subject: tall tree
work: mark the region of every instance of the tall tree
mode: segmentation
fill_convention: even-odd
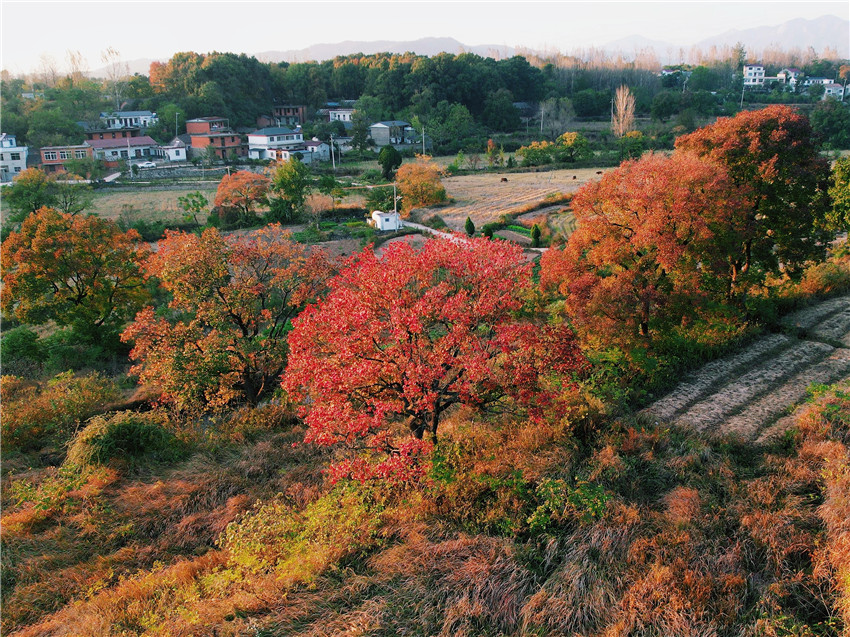
[[[733,256],[741,226],[740,202],[737,191],[723,168],[692,155],[680,154],[673,158],[650,154],[641,160],[624,162],[619,168],[604,175],[601,180],[587,184],[576,193],[571,205],[579,227],[570,237],[563,251],[550,250],[541,259],[541,285],[558,290],[565,299],[565,309],[574,323],[586,334],[618,338],[627,342],[639,336],[645,338],[693,311],[695,304],[709,293],[715,281],[729,277],[729,266],[724,257],[731,244]],[[721,284],[717,293],[722,296],[725,287]]]
[[[378,156],[377,160],[381,168],[383,178],[389,180],[393,178],[394,172],[402,163],[402,158],[399,152],[391,145],[387,145],[382,148]]]
[[[54,184],[42,170],[35,168],[27,168],[16,175],[11,186],[2,190],[2,199],[5,205],[12,210],[13,214],[9,217],[9,221],[21,221],[28,215],[44,207],[52,207],[56,202],[56,197],[53,186]]]
[[[114,330],[147,298],[138,263],[149,253],[135,231],[122,232],[114,222],[92,216],[72,215],[44,208],[26,218],[19,232],[13,232],[4,243],[2,254],[2,308],[24,322],[38,325],[52,319],[60,326],[72,326],[82,337],[99,338]]]
[[[121,337],[134,344],[131,357],[139,363],[135,368],[141,379],[158,387],[164,399],[181,408],[220,409],[233,400],[256,404],[276,389],[287,358],[287,334],[290,320],[322,290],[330,274],[330,264],[321,251],[312,251],[292,240],[290,234],[275,223],[244,237],[227,240],[214,229],[207,229],[201,236],[169,231],[145,265],[146,276],[156,278],[162,288],[172,295],[168,313],[163,317],[152,306],[142,310]]]
[[[747,208],[749,232],[743,239],[736,267],[738,275],[762,280],[764,272],[778,272],[782,270],[792,275],[799,274],[806,263],[822,259],[831,236],[826,219],[829,208],[828,186],[830,166],[821,156],[808,119],[788,106],[771,106],[761,110],[742,112],[731,118],[720,118],[715,123],[676,139],[676,151],[689,151],[724,165],[735,183],[750,192]]]
[[[615,94],[612,115],[612,131],[616,137],[621,138],[634,128],[635,104],[635,98],[627,86],[623,85],[618,88]]]
[[[269,202],[271,220],[278,222],[291,222],[297,219],[304,210],[305,201],[312,189],[309,166],[296,159],[288,161],[281,161],[271,167],[270,172]]]
[[[290,338],[290,361],[282,383],[289,393],[304,400],[308,431],[306,441],[324,445],[342,444],[368,452],[337,468],[336,475],[405,477],[418,453],[428,448],[420,442],[427,435],[435,442],[443,413],[457,403],[479,407],[510,395],[518,399],[547,400],[541,377],[547,373],[566,375],[579,368],[580,356],[570,331],[540,327],[515,317],[531,284],[531,270],[517,245],[474,238],[465,242],[430,240],[419,251],[404,243],[390,245],[380,260],[368,249],[354,258],[331,283],[329,296],[297,317]]]

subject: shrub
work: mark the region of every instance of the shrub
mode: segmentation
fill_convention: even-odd
[[[35,375],[40,369],[47,356],[43,346],[35,332],[26,327],[22,326],[12,329],[3,335],[1,348],[2,352],[2,363],[6,374],[29,376]]]
[[[76,378],[71,372],[65,372],[50,380],[44,389],[34,384],[28,384],[17,377],[3,376],[0,380],[0,398],[3,404],[3,416],[0,428],[4,453],[14,450],[29,451],[54,442],[64,442],[77,424],[102,411],[105,405],[118,399],[120,393],[115,383],[98,373]]]
[[[171,432],[166,429],[163,417],[155,412],[145,414],[128,411],[124,411],[95,417],[75,436],[69,448],[66,460],[68,464],[83,467],[108,464],[114,460],[132,462],[142,457],[153,456],[162,460],[171,460],[179,458],[183,453],[182,446]]]

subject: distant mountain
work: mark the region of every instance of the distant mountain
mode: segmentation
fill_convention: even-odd
[[[362,53],[366,55],[385,52],[401,54],[408,52],[426,56],[435,56],[442,52],[457,54],[464,52],[475,53],[484,57],[512,57],[516,52],[515,48],[502,45],[484,45],[468,46],[453,38],[443,37],[429,37],[411,41],[346,41],[338,43],[329,43],[317,44],[303,49],[282,51],[266,51],[254,54],[259,60],[267,62],[292,62],[321,61],[332,59],[338,56]]]
[[[827,46],[836,49],[842,58],[850,58],[850,22],[835,16],[826,15],[812,20],[795,19],[776,26],[767,26],[741,30],[733,30],[697,43],[697,47],[707,47],[713,45],[726,45],[733,46],[738,42],[743,43],[747,50],[757,52],[776,45],[785,50],[796,48],[805,49],[811,46],[819,53]]]
[[[784,50],[813,48],[819,54],[827,47],[835,49],[841,58],[850,58],[850,21],[830,15],[811,20],[795,19],[779,25],[729,31],[690,45],[679,45],[635,35],[583,49],[601,50],[611,55],[621,54],[628,59],[633,59],[642,52],[653,52],[661,64],[675,63],[681,60],[680,51],[687,51],[693,46],[704,49],[714,46],[733,46],[740,41],[749,53],[756,55],[770,47],[777,47]],[[411,41],[351,41],[317,44],[303,49],[280,51],[266,51],[250,54],[264,62],[289,62],[324,61],[340,55],[411,52],[419,55],[434,56],[442,52],[456,54],[467,52],[499,59],[511,57],[521,51],[533,51],[533,49],[500,45],[466,45],[451,37],[429,37]],[[127,62],[131,73],[148,74],[152,59],[140,59]],[[93,77],[103,77],[106,69],[94,69],[88,74]],[[563,51],[570,55],[581,51]]]

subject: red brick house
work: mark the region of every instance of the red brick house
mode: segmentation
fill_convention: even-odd
[[[247,155],[247,146],[242,140],[241,136],[232,130],[227,119],[219,117],[204,117],[186,121],[187,132],[191,137],[191,147],[193,154],[205,152],[207,147],[213,147],[218,158],[225,159],[232,153],[243,157]]]
[[[81,145],[42,147],[40,150],[40,163],[39,167],[46,173],[65,171],[65,162],[74,159],[83,159],[93,157],[93,148],[86,142]]]

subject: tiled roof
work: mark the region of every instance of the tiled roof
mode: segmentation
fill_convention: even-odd
[[[131,137],[111,139],[95,140],[88,140],[87,144],[96,149],[113,148],[119,148],[149,146],[156,146],[157,142],[148,136],[141,136],[139,137]]]

